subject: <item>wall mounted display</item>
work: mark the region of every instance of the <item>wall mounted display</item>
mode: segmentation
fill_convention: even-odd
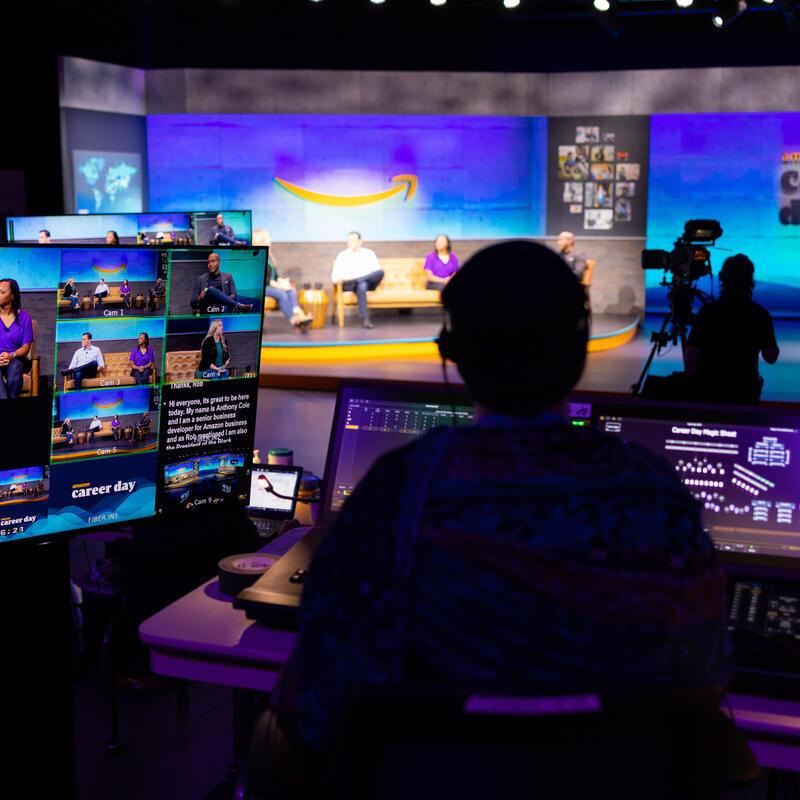
[[[444,229],[454,238],[469,239],[540,235],[544,231],[546,121],[543,117],[252,115],[159,115],[147,117],[150,205],[166,210],[193,207],[251,207],[254,228],[267,227],[274,238],[281,241],[339,241],[355,228],[368,240],[429,239]]]
[[[796,274],[800,246],[800,113],[662,115],[652,116],[648,247],[669,249],[689,218],[711,218],[719,220],[725,232],[715,248],[711,248],[713,273],[716,277],[726,257],[741,252],[752,258],[756,268],[755,298],[775,313],[793,315],[800,313],[800,282]],[[665,291],[657,286],[662,274],[648,271],[646,277],[648,309],[657,310],[666,307]],[[708,289],[705,278],[700,288]]]

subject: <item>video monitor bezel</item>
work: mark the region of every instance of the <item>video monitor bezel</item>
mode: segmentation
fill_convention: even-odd
[[[18,538],[0,538],[0,552],[5,548],[31,546],[51,541],[66,540],[83,533],[101,530],[118,530],[128,528],[133,525],[147,524],[164,516],[196,512],[170,509],[159,507],[160,489],[159,481],[163,466],[170,458],[162,449],[161,440],[155,452],[156,468],[153,478],[156,495],[153,513],[140,517],[115,521],[101,521],[95,524],[85,524],[71,529]],[[191,252],[203,257],[215,250],[227,252],[264,252],[264,281],[266,281],[268,266],[269,247],[264,245],[227,245],[223,246],[203,245],[153,245],[148,247],[148,251],[173,255],[179,251]],[[24,248],[49,248],[64,250],[101,250],[116,251],[126,247],[134,248],[138,245],[72,244],[60,244],[40,245],[36,243],[1,242],[0,253],[9,250]],[[259,321],[255,375],[244,379],[254,381],[252,396],[252,410],[253,420],[257,417],[258,393],[262,352],[261,335],[264,319],[264,304],[260,301],[257,315],[253,309],[253,316],[257,316]],[[252,451],[255,444],[255,422],[250,433],[251,442],[245,453],[245,474],[249,482],[252,465]],[[45,399],[52,405],[56,394],[57,343],[53,342],[53,385],[49,390]],[[50,492],[52,492],[52,469],[54,464],[51,447],[50,457],[44,465],[50,473]],[[160,379],[155,386],[161,391],[171,385]],[[54,304],[60,284],[52,288]],[[168,316],[165,303],[164,314],[166,336]],[[56,325],[59,319],[57,307],[53,316]],[[53,409],[50,418],[51,427],[55,418]],[[231,449],[220,444],[220,451]],[[245,513],[247,509],[246,503],[240,507]],[[26,468],[39,465],[25,465]],[[172,286],[167,282],[168,291]],[[24,467],[12,467],[19,470]],[[166,353],[166,341],[164,347]]]

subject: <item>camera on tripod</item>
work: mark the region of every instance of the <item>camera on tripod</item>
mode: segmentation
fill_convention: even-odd
[[[705,276],[711,274],[710,253],[705,245],[714,245],[717,239],[723,235],[723,229],[717,220],[690,220],[685,223],[683,235],[676,240],[672,251],[655,249],[642,251],[641,262],[642,269],[662,269],[665,273],[663,285],[672,285],[676,283],[692,283]],[[667,273],[671,273],[673,279],[667,282]]]
[[[695,298],[704,303],[710,298],[695,287],[700,278],[712,274],[710,253],[707,246],[713,246],[724,231],[717,220],[688,220],[684,226],[684,232],[675,242],[672,250],[642,250],[641,265],[643,270],[658,269],[665,271],[660,285],[666,288],[669,311],[660,329],[651,333],[652,348],[639,379],[632,387],[633,395],[642,394],[642,389],[654,357],[669,344],[678,345],[685,353],[687,330],[692,320],[692,310]]]

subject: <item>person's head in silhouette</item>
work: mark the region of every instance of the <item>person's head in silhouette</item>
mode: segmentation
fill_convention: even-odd
[[[722,298],[751,298],[755,286],[753,262],[744,254],[737,254],[726,259],[719,274]]]
[[[449,316],[449,326],[443,328],[439,341],[441,356],[455,362],[473,399],[487,410],[514,416],[533,416],[563,400],[579,379],[585,362],[588,333],[588,314],[583,287],[561,257],[542,245],[525,241],[511,241],[482,249],[469,260],[442,291],[442,302]],[[517,300],[515,313],[498,316],[491,313],[486,304],[487,290],[499,281],[511,287]]]

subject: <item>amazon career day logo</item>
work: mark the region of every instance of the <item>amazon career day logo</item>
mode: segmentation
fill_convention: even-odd
[[[278,185],[294,196],[307,201],[323,205],[345,207],[357,206],[377,203],[391,198],[405,191],[404,202],[409,201],[415,193],[418,185],[418,176],[409,174],[402,174],[391,177],[390,182],[398,184],[390,189],[370,194],[360,195],[339,195],[322,193],[299,186],[276,176],[274,180]]]
[[[781,176],[780,180],[781,194],[781,199],[779,215],[780,222],[784,225],[800,225],[800,151],[784,152],[781,161]]]
[[[71,495],[73,499],[77,499],[111,494],[130,493],[134,491],[137,481],[126,481],[118,480],[115,484],[95,485],[89,482],[73,484]]]

